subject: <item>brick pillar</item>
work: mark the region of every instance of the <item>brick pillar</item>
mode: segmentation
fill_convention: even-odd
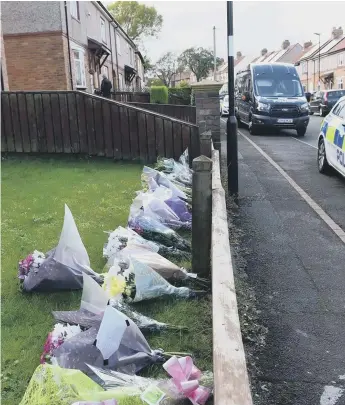
[[[2,80],[4,88],[4,90],[9,90],[8,79],[7,71],[7,67],[5,53],[4,43],[3,38],[3,34],[1,29],[0,35],[1,49],[1,70]]]
[[[191,85],[195,96],[196,116],[196,122],[198,126],[201,121],[205,121],[206,125],[206,131],[211,131],[214,148],[220,150],[220,106],[219,91],[222,87],[222,83],[205,80]]]

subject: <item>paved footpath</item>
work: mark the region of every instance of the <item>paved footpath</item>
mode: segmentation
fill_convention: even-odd
[[[316,162],[316,142],[321,119],[312,116],[307,136],[301,140],[294,139],[295,133],[282,133],[273,135],[251,136],[246,129],[239,129],[243,135],[239,135],[239,223],[245,235],[242,242],[248,251],[246,271],[257,295],[259,308],[262,312],[262,322],[268,329],[265,349],[258,356],[258,365],[262,374],[260,384],[263,388],[261,395],[266,405],[345,405],[345,244],[336,233],[345,229],[345,180],[335,174],[331,176],[324,176],[318,173]],[[332,230],[293,186],[298,186],[323,210],[337,226]],[[284,171],[280,173],[262,153],[272,159]],[[282,173],[287,174],[292,183]]]

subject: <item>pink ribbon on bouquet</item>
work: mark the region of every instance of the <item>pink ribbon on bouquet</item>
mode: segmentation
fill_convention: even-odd
[[[206,402],[210,394],[210,390],[206,387],[200,386],[198,380],[201,376],[201,372],[198,368],[194,366],[192,358],[188,356],[179,358],[173,356],[163,364],[163,367],[172,378],[172,382],[176,385],[178,391],[191,401],[195,405],[204,405]]]
[[[118,402],[114,399],[110,399],[100,402],[95,402],[83,401],[74,403],[71,405],[118,405]]]

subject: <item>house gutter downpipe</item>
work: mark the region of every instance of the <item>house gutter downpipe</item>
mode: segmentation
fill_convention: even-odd
[[[67,1],[64,1],[65,16],[66,30],[67,39],[68,51],[69,68],[70,74],[71,90],[73,91],[74,89],[72,69],[71,58],[71,52],[69,34],[68,18],[67,9]]]
[[[238,203],[238,156],[237,133],[237,120],[235,116],[235,107],[234,84],[234,56],[233,33],[233,1],[227,1],[227,23],[228,45],[228,84],[229,106],[229,114],[227,124],[227,161],[228,183],[228,194],[233,197],[235,202]]]

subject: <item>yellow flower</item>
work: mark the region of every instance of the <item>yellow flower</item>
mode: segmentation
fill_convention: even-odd
[[[124,291],[126,285],[125,281],[120,279],[116,276],[107,274],[105,277],[104,281],[103,288],[108,294],[109,298],[113,298],[120,294]]]

